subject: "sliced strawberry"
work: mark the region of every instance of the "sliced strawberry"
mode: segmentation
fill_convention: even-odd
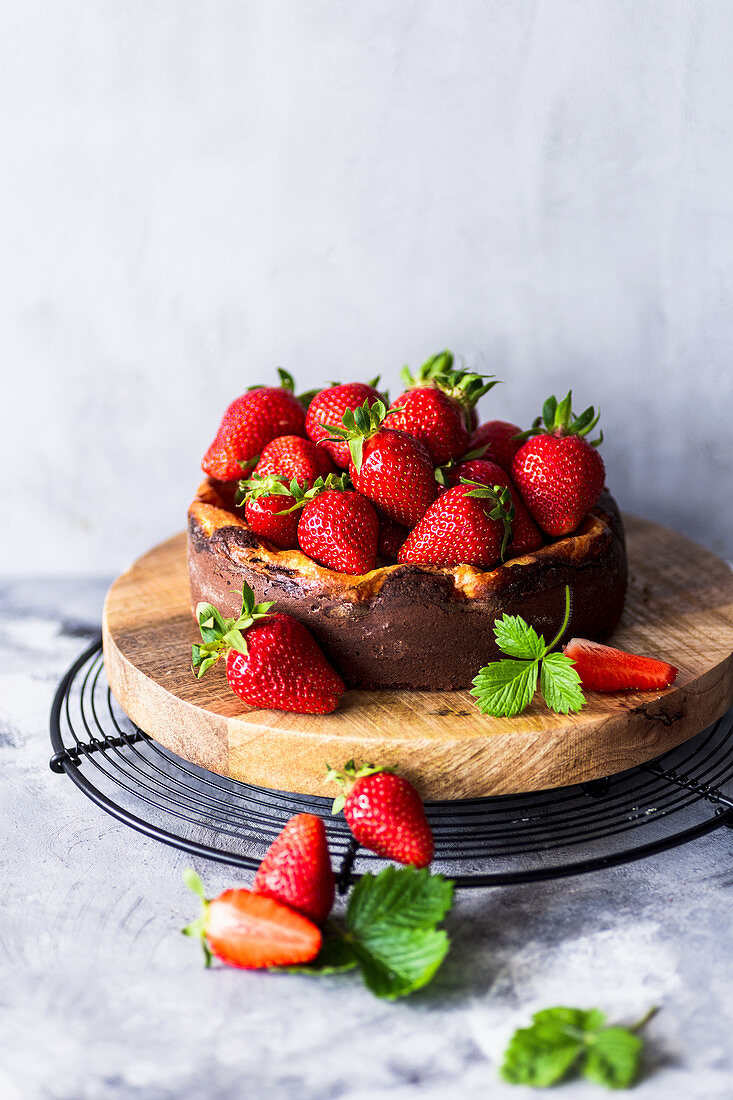
[[[562,650],[573,662],[584,689],[602,692],[633,690],[660,690],[670,686],[676,678],[678,671],[673,665],[657,659],[633,654],[589,640],[572,638]]]
[[[252,888],[254,893],[269,897],[291,907],[319,925],[328,917],[334,901],[335,885],[323,819],[312,814],[302,813],[290,819],[268,850],[257,871]]]
[[[271,898],[243,889],[228,889],[213,900],[206,900],[200,878],[190,871],[185,874],[186,882],[202,900],[203,908],[201,916],[184,930],[185,934],[200,938],[208,966],[213,954],[229,966],[246,969],[262,969],[306,963],[315,958],[321,948],[322,938],[319,928],[303,915]]]
[[[304,506],[298,526],[298,541],[303,552],[319,563],[340,572],[359,575],[369,572],[376,567],[379,520],[373,505],[365,496],[353,491],[325,490],[317,495]]]

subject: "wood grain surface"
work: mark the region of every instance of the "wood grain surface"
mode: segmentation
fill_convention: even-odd
[[[675,686],[660,693],[588,694],[588,704],[579,715],[561,716],[549,712],[539,697],[526,712],[510,720],[481,716],[468,692],[348,691],[334,715],[306,716],[249,708],[228,689],[222,662],[199,681],[190,670],[190,650],[199,633],[190,612],[184,534],[177,535],[148,552],[114,582],[106,597],[103,622],[105,667],[113,693],[130,718],[168,749],[214,772],[273,789],[327,795],[335,793],[324,781],[326,761],[337,766],[349,759],[395,765],[430,799],[455,799],[558,787],[609,775],[651,759],[691,737],[718,718],[733,701],[733,573],[721,559],[682,536],[653,523],[626,516],[631,581],[625,613],[612,641],[618,646],[671,661],[681,669]]]

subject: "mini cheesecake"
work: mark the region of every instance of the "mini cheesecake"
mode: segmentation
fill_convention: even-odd
[[[258,602],[269,601],[307,626],[349,686],[366,688],[454,690],[468,687],[483,664],[502,657],[495,643],[494,621],[503,614],[521,615],[549,640],[563,623],[566,584],[572,593],[571,615],[566,635],[601,640],[614,630],[622,613],[627,581],[627,566],[623,525],[615,500],[605,492],[574,534],[487,571],[473,566],[385,565],[361,576],[347,575],[319,565],[298,550],[280,551],[253,534],[233,500],[232,484],[208,480],[201,485],[188,513],[188,567],[192,608],[202,601],[212,603],[226,616],[237,616],[241,609],[241,590],[245,581],[254,591]]]

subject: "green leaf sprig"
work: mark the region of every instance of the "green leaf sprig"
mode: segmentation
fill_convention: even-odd
[[[570,616],[570,588],[565,586],[565,613],[561,627],[552,641],[546,646],[544,639],[522,617],[505,615],[495,621],[494,630],[497,646],[509,658],[493,662],[482,668],[474,679],[471,692],[481,713],[499,717],[511,717],[524,711],[531,701],[539,684],[541,693],[549,708],[558,713],[578,712],[585,704],[580,678],[571,659],[561,652],[552,652],[565,632]]]
[[[244,632],[256,622],[267,616],[273,606],[273,602],[256,603],[253,590],[245,583],[242,592],[242,609],[238,618],[225,618],[212,604],[200,602],[195,609],[202,641],[192,645],[192,668],[198,679],[231,648],[246,655],[248,651]]]
[[[453,882],[422,868],[389,866],[378,875],[366,874],[353,887],[342,925],[330,920],[326,927],[321,951],[313,962],[303,966],[283,968],[303,973],[326,974],[359,968],[366,986],[378,997],[393,1000],[411,993],[429,983],[447,954],[450,943],[447,932],[437,926],[451,908],[453,896]]]
[[[628,1028],[606,1025],[605,1015],[597,1009],[586,1010],[566,1007],[554,1007],[534,1013],[530,1027],[515,1030],[506,1050],[500,1073],[505,1082],[542,1088],[554,1085],[574,1072],[581,1074],[585,1079],[612,1089],[628,1088],[636,1081],[643,1042],[638,1033],[658,1009],[652,1008],[635,1024]]]

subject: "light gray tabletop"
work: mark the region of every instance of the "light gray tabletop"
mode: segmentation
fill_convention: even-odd
[[[0,721],[2,914],[0,926],[0,1099],[49,1100],[260,1098],[291,1100],[524,1097],[536,1093],[499,1082],[496,1060],[511,1030],[537,1008],[560,1003],[605,1009],[614,1020],[630,1021],[654,1002],[663,1008],[649,1026],[644,1075],[634,1097],[729,1098],[733,1092],[733,926],[730,905],[733,876],[733,835],[725,829],[656,858],[570,881],[459,893],[449,922],[453,949],[430,988],[396,1005],[377,1001],[351,976],[322,979],[203,969],[197,946],[177,932],[196,910],[180,876],[190,857],[129,831],[86,800],[67,778],[49,771],[48,712],[58,679],[99,627],[104,580],[14,581],[0,585]],[[247,880],[245,874],[196,860],[210,894]],[[556,1089],[551,1095],[581,1098],[604,1095],[600,1089],[576,1083]]]

